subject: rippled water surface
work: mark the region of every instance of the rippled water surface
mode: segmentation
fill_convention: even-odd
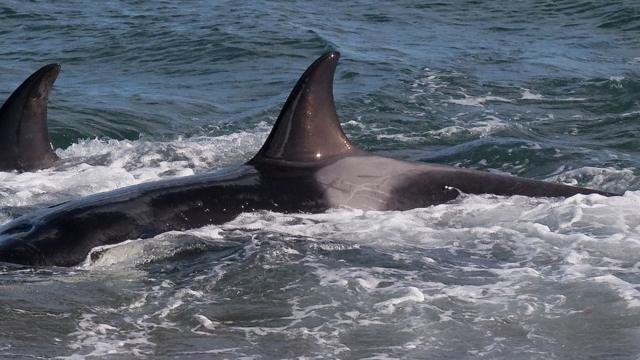
[[[4,100],[31,72],[47,62],[59,62],[63,69],[50,96],[50,128],[60,161],[52,168],[33,173],[0,172],[0,224],[40,207],[85,195],[167,177],[182,176],[245,162],[260,147],[297,77],[322,52],[335,49],[343,53],[334,84],[338,111],[347,135],[363,148],[393,157],[461,166],[626,193],[622,197],[578,196],[567,199],[532,199],[524,197],[464,196],[448,204],[403,212],[367,212],[341,208],[322,214],[247,213],[227,224],[165,234],[94,250],[94,255],[78,268],[30,268],[0,264],[0,358],[117,359],[304,358],[379,359],[638,359],[640,352],[640,6],[634,1],[591,1],[315,2],[210,2],[70,1],[58,3],[4,0],[0,5],[0,99]]]

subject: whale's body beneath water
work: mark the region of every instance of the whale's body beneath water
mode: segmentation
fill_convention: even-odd
[[[306,70],[292,91],[264,145],[251,161],[233,169],[143,184],[94,195],[41,209],[16,219],[0,228],[0,261],[22,264],[72,266],[81,263],[93,247],[121,242],[128,239],[147,238],[169,230],[182,230],[227,222],[243,212],[270,210],[281,212],[322,212],[330,208],[343,206],[362,209],[383,210],[403,210],[443,203],[456,198],[460,193],[534,196],[539,197],[566,197],[579,194],[617,195],[595,190],[447,166],[404,161],[376,155],[358,149],[345,137],[338,120],[333,99],[333,77],[339,56],[335,51],[323,55]]]

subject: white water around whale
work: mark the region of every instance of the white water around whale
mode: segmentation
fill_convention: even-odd
[[[9,330],[26,318],[43,318],[52,324],[63,324],[58,331],[69,334],[68,346],[76,355],[58,357],[62,359],[110,356],[149,356],[161,353],[187,357],[216,356],[237,358],[280,354],[277,341],[287,342],[290,353],[310,353],[325,357],[359,357],[392,358],[399,354],[417,358],[425,351],[445,351],[482,357],[534,355],[539,348],[551,349],[561,358],[592,346],[572,329],[595,333],[600,326],[616,329],[609,334],[607,346],[596,351],[613,351],[618,347],[637,352],[636,333],[622,330],[640,320],[640,292],[637,288],[640,252],[640,191],[628,191],[622,197],[576,196],[566,199],[536,199],[524,197],[464,196],[448,204],[402,212],[337,209],[321,214],[247,213],[224,225],[161,234],[151,239],[134,240],[96,249],[78,269],[45,271],[24,269],[10,270],[16,277],[31,273],[35,290],[44,298],[57,297],[61,308],[38,311],[38,300],[24,298],[32,309],[29,314],[12,307],[2,321]],[[258,147],[267,132],[173,140],[166,142],[88,140],[58,151],[64,161],[54,169],[31,173],[3,173],[3,208],[28,207],[169,176],[180,176],[244,160]],[[628,186],[639,181],[630,170],[586,168],[559,173],[556,178],[589,186]],[[26,297],[26,289],[4,284],[15,299]],[[20,344],[7,344],[6,353],[20,353]],[[88,295],[86,291],[101,291],[101,298]],[[181,344],[198,344],[195,351]],[[455,334],[465,333],[464,342]]]
[[[638,192],[640,188],[640,74],[638,1],[632,0],[480,1],[313,2],[293,1],[246,2],[40,1],[3,0],[0,4],[0,102],[32,71],[49,62],[59,62],[63,68],[49,99],[49,130],[63,162],[36,173],[0,173],[0,224],[41,206],[138,183],[232,166],[250,158],[261,145],[298,76],[315,57],[330,49],[342,52],[334,83],[338,112],[348,137],[359,146],[385,156],[493,171],[614,191],[631,190],[621,197],[580,196],[567,199],[531,199],[519,197],[469,196],[439,206],[402,212],[369,212],[338,208],[323,214],[247,213],[227,224],[161,234],[151,239],[127,241],[95,252],[78,268],[33,268],[0,264],[0,359],[6,359],[400,359],[637,359],[640,349]]]

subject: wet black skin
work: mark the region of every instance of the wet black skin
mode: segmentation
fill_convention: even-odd
[[[82,262],[94,246],[117,243],[127,239],[146,238],[170,230],[182,230],[227,222],[243,212],[265,209],[286,212],[321,212],[329,207],[307,174],[308,169],[281,172],[276,168],[263,173],[253,166],[244,165],[227,174],[211,173],[133,186],[38,210],[31,214],[17,219],[0,230],[0,257],[2,261],[21,264],[71,266]]]
[[[48,167],[58,159],[52,148],[47,127],[47,104],[50,91],[60,71],[60,66],[56,64],[50,64],[42,67],[25,80],[10,96],[0,109],[0,171],[16,170],[21,171],[31,171]]]
[[[412,163],[368,155],[356,155],[335,158],[319,166],[297,166],[278,164],[243,165],[231,171],[210,173],[132,186],[75,200],[35,211],[0,228],[0,260],[7,262],[32,265],[74,266],[82,262],[93,247],[121,242],[128,239],[147,238],[169,230],[183,230],[230,221],[243,212],[266,210],[288,213],[319,213],[333,207],[344,206],[376,210],[403,210],[443,203],[457,197],[460,189],[466,193],[485,193],[488,185],[492,193],[505,195],[518,194],[534,196],[568,196],[579,193],[600,193],[592,190],[455,168]],[[414,173],[398,173],[391,169],[390,179],[398,182],[389,188],[386,177],[371,177],[352,163],[380,162],[388,167],[411,167]],[[332,167],[339,166],[343,162],[354,169],[348,173],[333,173]],[[318,175],[327,170],[329,179]],[[365,177],[368,183],[364,188],[361,177]]]
[[[0,261],[32,265],[72,266],[81,263],[93,247],[121,242],[128,239],[147,238],[169,230],[183,230],[227,222],[243,212],[266,210],[288,213],[318,213],[337,206],[376,210],[404,210],[444,203],[457,197],[460,193],[560,197],[595,193],[607,196],[616,195],[600,191],[440,165],[404,161],[370,154],[355,147],[342,132],[333,103],[332,85],[339,54],[332,52],[322,56],[311,65],[296,84],[267,140],[256,156],[247,163],[232,170],[214,172],[138,185],[74,200],[25,215],[0,228]]]

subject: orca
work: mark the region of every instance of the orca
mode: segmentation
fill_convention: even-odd
[[[48,167],[59,158],[53,150],[49,136],[47,124],[47,104],[50,91],[60,71],[60,64],[48,64],[39,69],[30,76],[13,92],[0,109],[0,171],[33,171]]]
[[[90,196],[41,209],[18,218],[0,228],[0,261],[37,266],[73,266],[83,262],[93,247],[121,242],[130,239],[148,238],[169,230],[183,230],[228,222],[241,213],[265,210],[287,213],[319,213],[338,206],[372,210],[404,210],[444,203],[464,193],[475,194],[520,195],[540,197],[567,197],[577,194],[617,195],[601,191],[441,165],[399,160],[370,153],[355,146],[345,135],[338,120],[333,97],[333,79],[339,56],[338,52],[329,52],[317,59],[303,74],[293,89],[264,145],[250,161],[234,168],[136,185]]]

